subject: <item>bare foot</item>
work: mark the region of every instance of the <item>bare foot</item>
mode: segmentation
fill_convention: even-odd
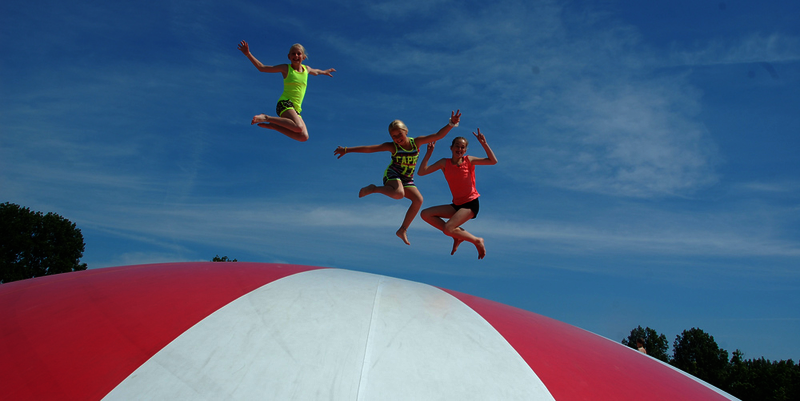
[[[401,227],[401,228],[397,230],[396,234],[406,245],[410,245],[410,243],[407,237],[407,231],[406,229]]]
[[[253,124],[268,122],[270,117],[264,114],[260,114],[255,116],[254,116],[251,122],[251,125],[255,125]]]
[[[478,259],[482,259],[486,256],[486,251],[484,242],[483,238],[477,238],[477,240],[474,244],[476,247],[478,251]]]
[[[367,186],[362,188],[359,192],[359,198],[363,197],[370,194],[374,193],[376,188],[378,188],[373,184],[371,184]]]
[[[463,240],[455,239],[454,237],[454,243],[452,248],[451,255],[455,255],[454,254],[457,250],[459,246]]]

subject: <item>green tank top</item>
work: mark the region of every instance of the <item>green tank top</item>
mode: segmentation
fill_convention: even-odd
[[[302,65],[303,72],[298,72],[293,69],[291,65],[288,65],[288,70],[286,78],[284,78],[284,90],[279,100],[291,100],[298,115],[302,110],[302,103],[306,92],[308,73],[308,68],[304,65]]]

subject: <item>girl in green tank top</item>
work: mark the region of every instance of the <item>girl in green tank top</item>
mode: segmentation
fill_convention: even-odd
[[[261,127],[275,130],[293,139],[303,142],[309,139],[308,130],[300,114],[302,109],[302,102],[305,95],[308,75],[324,75],[331,76],[335,69],[320,70],[301,64],[308,58],[303,46],[298,43],[293,45],[290,49],[288,56],[291,63],[272,66],[263,64],[252,55],[246,41],[242,41],[237,48],[244,54],[259,71],[271,73],[281,73],[284,79],[284,91],[279,99],[276,111],[277,116],[271,116],[264,114],[260,114],[253,117],[251,124],[257,124]]]

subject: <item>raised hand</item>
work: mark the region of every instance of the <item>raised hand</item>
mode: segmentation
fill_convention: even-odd
[[[238,46],[238,48],[239,50],[246,55],[250,53],[249,48],[249,46],[247,42],[243,40],[243,42],[242,40]]]
[[[481,133],[479,128],[477,128],[477,135],[474,131],[473,133],[479,142],[480,143],[483,145],[487,144],[486,143],[486,139],[485,136]]]
[[[460,121],[461,114],[460,109],[454,112],[451,111],[450,124],[454,126],[458,125]]]

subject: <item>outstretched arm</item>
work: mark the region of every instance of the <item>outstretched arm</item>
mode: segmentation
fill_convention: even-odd
[[[474,131],[473,133],[486,152],[487,156],[486,158],[479,158],[470,156],[470,161],[475,165],[493,165],[497,163],[497,159],[494,153],[487,143],[485,136],[481,133],[479,127],[477,130],[477,135]]]
[[[285,64],[274,66],[266,65],[262,63],[253,56],[250,51],[247,42],[243,40],[238,46],[238,48],[251,62],[259,71],[272,73],[279,72],[284,74],[288,74],[288,66]]]
[[[332,72],[335,72],[336,70],[332,68],[325,70],[316,69],[311,67],[307,66],[309,75],[317,76],[318,75],[326,75],[332,77]]]
[[[334,151],[334,155],[338,155],[337,159],[343,156],[348,153],[373,153],[383,151],[390,151],[390,152],[394,150],[393,142],[387,142],[382,144],[350,147],[346,147],[338,146],[336,150]]]
[[[443,164],[446,159],[441,159],[430,166],[427,164],[433,152],[435,146],[435,142],[430,142],[427,146],[426,154],[422,160],[417,167],[416,171],[419,176],[423,176],[434,172],[442,168]]]
[[[459,124],[461,115],[460,110],[454,111],[456,112],[451,112],[451,116],[448,125],[445,126],[436,133],[429,135],[417,137],[415,141],[418,146],[424,144],[434,142],[446,136],[452,128]]]

